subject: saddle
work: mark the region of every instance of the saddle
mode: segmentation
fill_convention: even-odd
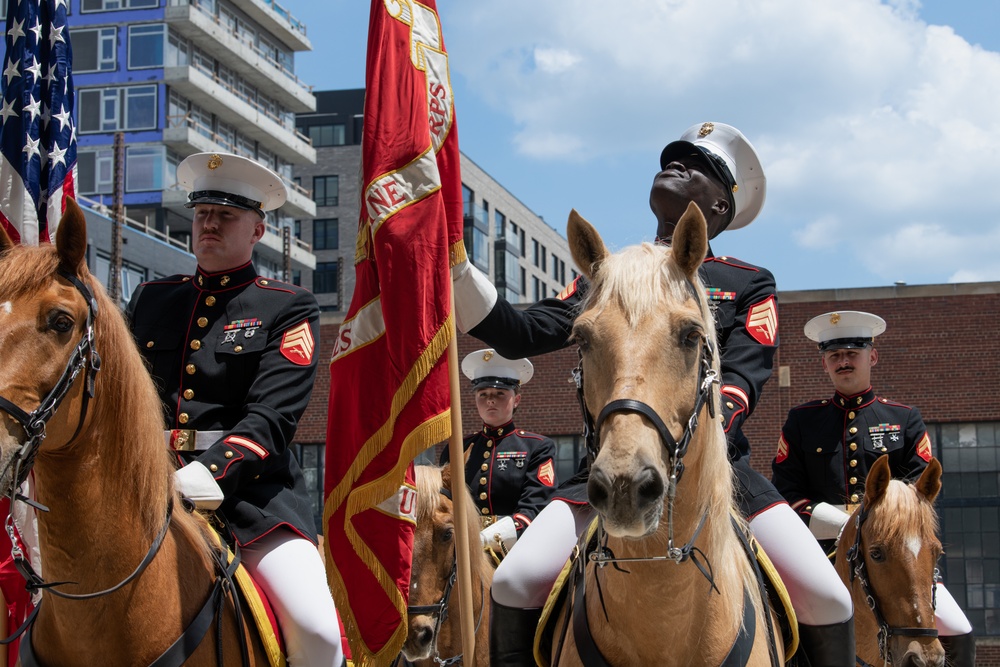
[[[240,561],[233,577],[239,590],[233,593],[244,600],[250,612],[268,658],[270,667],[287,667],[283,638],[272,606],[266,595]],[[212,533],[220,549],[225,549],[226,563],[231,565],[235,557],[234,553],[222,538],[216,526],[211,522]]]
[[[599,547],[597,531],[599,518],[595,517],[581,536],[555,582],[543,608],[534,639],[534,656],[538,665],[549,667],[553,645],[560,640],[564,628],[558,628],[556,622],[564,610],[569,613],[575,604],[570,592],[573,577],[582,572],[591,554]],[[745,548],[756,560],[759,582],[767,593],[771,607],[778,619],[785,642],[785,652],[786,662],[791,659],[798,646],[798,633],[796,617],[787,591],[772,563],[762,548],[748,532],[739,531]]]

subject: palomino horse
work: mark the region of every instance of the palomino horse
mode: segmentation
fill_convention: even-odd
[[[581,637],[588,626],[593,645],[609,665],[723,664],[728,656],[738,664],[764,666],[783,662],[780,636],[772,653],[769,638],[777,634],[738,530],[747,528],[734,517],[733,485],[725,435],[719,420],[717,384],[719,362],[714,323],[698,272],[707,251],[706,223],[701,211],[692,202],[676,227],[671,248],[644,243],[610,255],[595,229],[574,211],[569,215],[568,236],[574,260],[591,282],[591,290],[572,331],[579,348],[588,426],[598,452],[590,471],[588,495],[600,518],[598,550],[584,566],[585,605],[574,604],[565,643],[554,642],[553,664],[578,666],[589,642]]]
[[[164,443],[160,402],[121,313],[88,271],[85,261],[87,237],[83,212],[69,199],[54,246],[26,247],[14,244],[0,228],[0,463],[4,472],[0,485],[9,491],[33,469],[37,501],[49,509],[38,513],[39,541],[45,577],[49,580],[30,634],[22,638],[22,663],[64,667],[102,665],[133,667],[151,664],[183,636],[179,653],[159,664],[180,665],[189,649],[193,650],[185,665],[245,664],[261,666],[269,661],[255,636],[248,656],[240,660],[245,635],[216,572],[207,523],[184,510],[172,484],[172,468]]]
[[[888,662],[897,667],[942,667],[945,656],[935,628],[934,591],[936,584],[936,565],[943,548],[937,537],[937,517],[932,504],[941,488],[941,465],[934,457],[914,484],[891,479],[887,454],[876,461],[867,477],[863,501],[846,524],[838,543],[835,566],[841,578],[851,591],[854,604],[857,654],[860,664],[881,665]]]
[[[456,493],[452,488],[450,466],[442,468],[431,466],[415,466],[415,476],[418,493],[417,520],[414,538],[409,606],[409,631],[403,650],[403,657],[421,667],[444,667],[461,663],[463,652],[461,632],[459,593],[456,581],[456,564],[453,504]],[[490,559],[480,545],[476,507],[463,485],[457,493],[460,502],[466,503],[472,577],[472,601],[476,632],[476,665],[488,666],[489,600],[493,569]]]

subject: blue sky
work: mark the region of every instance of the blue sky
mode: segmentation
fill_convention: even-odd
[[[613,249],[652,238],[654,227],[647,196],[662,146],[693,124],[708,120],[726,122],[741,128],[758,149],[768,176],[768,196],[761,216],[749,227],[717,237],[713,250],[771,268],[782,290],[864,287],[876,285],[1000,281],[1000,7],[995,0],[768,0],[544,0],[506,0],[502,3],[441,0],[439,6],[455,92],[461,150],[563,234],[568,211],[574,207],[594,223]],[[359,0],[278,0],[307,25],[314,52],[296,55],[296,73],[317,90],[362,87],[369,4]]]

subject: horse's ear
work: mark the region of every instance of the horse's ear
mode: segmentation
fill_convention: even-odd
[[[888,455],[882,455],[875,463],[870,470],[866,479],[865,492],[865,504],[869,509],[875,505],[881,500],[885,493],[891,480],[891,472],[889,466]]]
[[[0,225],[0,254],[11,248],[15,245],[13,241],[10,238],[3,226],[4,225]]]
[[[599,265],[609,254],[607,249],[596,229],[574,209],[571,209],[567,224],[567,237],[573,260],[587,278],[591,280]]]
[[[73,198],[66,197],[66,209],[60,221],[56,234],[56,247],[61,267],[75,274],[79,274],[86,261],[87,240],[86,223],[82,210]]]
[[[704,261],[708,250],[707,226],[705,218],[701,210],[694,201],[691,201],[679,220],[672,236],[671,245],[673,259],[688,278],[692,279]]]
[[[443,465],[441,469],[442,479],[442,487],[450,491],[451,489],[451,469],[450,462]]]
[[[935,499],[942,487],[941,478],[942,472],[942,468],[940,463],[937,459],[932,457],[928,465],[917,480],[914,485],[916,489],[928,502],[933,503]]]

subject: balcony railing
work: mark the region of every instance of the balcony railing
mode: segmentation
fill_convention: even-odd
[[[174,238],[169,235],[169,226],[162,232],[150,226],[145,222],[141,222],[125,216],[125,225],[168,244],[176,247],[184,252],[191,253],[191,249],[189,240],[182,241]],[[85,205],[89,208],[102,215],[110,218],[112,212],[110,207],[101,202],[82,195],[77,195],[77,201]]]

